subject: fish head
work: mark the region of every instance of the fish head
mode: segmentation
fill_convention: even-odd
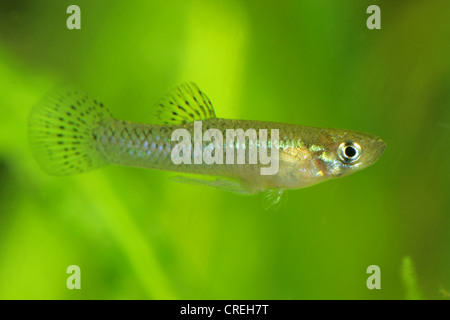
[[[365,168],[375,163],[381,156],[386,146],[382,139],[376,136],[369,134],[355,131],[335,129],[309,128],[301,135],[304,137],[298,147],[293,147],[283,149],[279,156],[280,163],[278,172],[272,185],[282,189],[291,189],[307,187],[330,179],[348,175]]]
[[[381,157],[386,145],[382,139],[374,135],[356,131],[336,129],[320,129],[323,131],[317,137],[313,143],[309,145],[309,151],[315,165],[318,175],[324,178],[331,178],[344,176],[365,168],[373,164]]]

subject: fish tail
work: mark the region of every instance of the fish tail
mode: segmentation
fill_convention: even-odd
[[[32,108],[28,123],[30,148],[37,161],[47,173],[58,176],[75,174],[92,170],[107,165],[108,161],[99,150],[96,135],[94,130],[106,119],[112,118],[110,112],[104,107],[102,103],[92,98],[81,90],[69,86],[65,86],[56,89],[51,92]]]

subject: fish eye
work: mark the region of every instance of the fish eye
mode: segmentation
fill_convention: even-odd
[[[338,155],[341,161],[347,164],[353,163],[359,159],[361,155],[361,148],[359,144],[355,142],[351,141],[347,141],[342,143],[341,143],[338,148]]]

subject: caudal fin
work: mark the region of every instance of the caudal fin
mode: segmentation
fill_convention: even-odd
[[[93,130],[100,125],[102,120],[112,117],[109,111],[98,101],[92,98],[84,92],[69,86],[65,86],[52,91],[33,107],[29,117],[29,139],[32,152],[35,157],[44,170],[50,174],[59,176],[68,175],[89,171],[109,163],[98,150],[97,143]]]

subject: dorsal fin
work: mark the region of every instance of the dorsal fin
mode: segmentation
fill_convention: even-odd
[[[173,89],[165,96],[158,101],[154,109],[155,115],[160,124],[182,124],[195,121],[196,120],[203,120],[217,117],[216,116],[213,107],[208,97],[199,88],[196,84],[191,82],[183,84]]]

